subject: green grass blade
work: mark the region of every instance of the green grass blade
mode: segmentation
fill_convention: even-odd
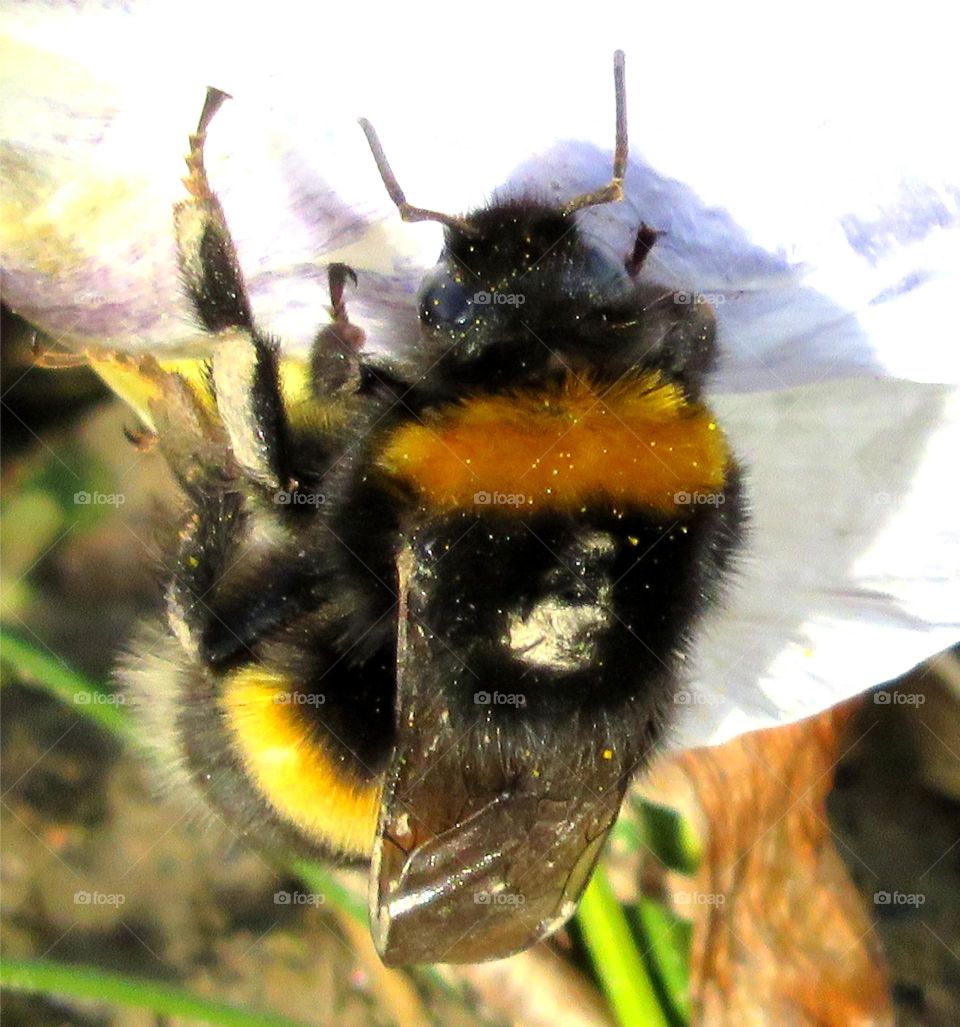
[[[660,902],[641,896],[636,906],[631,910],[635,915],[642,943],[648,946],[646,959],[662,990],[662,994],[675,1022],[690,1023],[689,954],[692,929],[689,922],[676,916]]]
[[[701,843],[690,824],[677,810],[645,800],[634,800],[633,807],[640,819],[640,829],[647,847],[666,868],[689,876],[695,874],[703,855]]]
[[[2,627],[0,631],[0,663],[27,681],[41,685],[76,711],[90,718],[106,729],[128,740],[133,737],[129,721],[120,708],[115,698],[53,656],[42,652],[30,643]]]
[[[577,918],[603,990],[621,1027],[669,1027],[669,1022],[661,1006],[643,958],[638,951],[624,910],[617,900],[602,868],[595,872],[582,898]]]
[[[225,1027],[308,1027],[301,1021],[296,1021],[274,1014],[253,1013],[236,1007],[202,998],[178,987],[45,960],[24,961],[0,959],[0,987],[15,991],[58,995],[132,1008],[148,1009],[160,1016],[177,1016],[196,1022]]]

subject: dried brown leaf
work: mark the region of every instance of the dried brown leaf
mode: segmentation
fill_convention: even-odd
[[[669,881],[678,912],[693,919],[691,982],[695,1023],[714,1025],[830,1025],[889,1024],[893,1018],[884,964],[877,935],[838,852],[824,806],[838,761],[854,739],[844,739],[844,729],[857,705],[857,700],[793,725],[747,734],[722,746],[689,751],[661,764],[643,786],[644,796],[676,807],[703,833],[705,854],[695,879],[672,874]]]

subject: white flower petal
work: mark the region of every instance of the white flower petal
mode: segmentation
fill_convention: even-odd
[[[748,543],[725,604],[709,616],[693,669],[697,682],[676,731],[675,745],[718,743],[744,730],[784,723],[811,715],[876,684],[890,680],[960,638],[960,484],[953,469],[960,446],[960,389],[904,382],[850,379],[770,393],[718,397],[714,405],[747,469],[746,488],[753,514]]]

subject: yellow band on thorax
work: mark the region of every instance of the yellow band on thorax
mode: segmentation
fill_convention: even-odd
[[[406,423],[390,435],[378,459],[381,469],[416,491],[426,505],[445,512],[490,504],[506,512],[529,513],[544,510],[576,511],[589,504],[610,503],[614,511],[642,508],[664,513],[683,513],[690,509],[690,495],[718,493],[725,483],[731,458],[722,433],[704,405],[688,403],[679,387],[652,372],[605,388],[573,377],[552,388],[501,395],[477,395],[442,408],[422,421]]]

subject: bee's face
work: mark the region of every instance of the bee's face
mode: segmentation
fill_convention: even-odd
[[[452,228],[447,230],[446,244],[437,267],[427,277],[419,294],[419,314],[425,343],[436,353],[438,376],[457,386],[534,385],[548,375],[570,370],[580,373],[602,372],[605,359],[618,340],[606,334],[612,323],[629,315],[635,286],[622,261],[583,240],[572,217],[548,206],[519,202],[475,212],[468,220],[476,231],[469,235]]]

